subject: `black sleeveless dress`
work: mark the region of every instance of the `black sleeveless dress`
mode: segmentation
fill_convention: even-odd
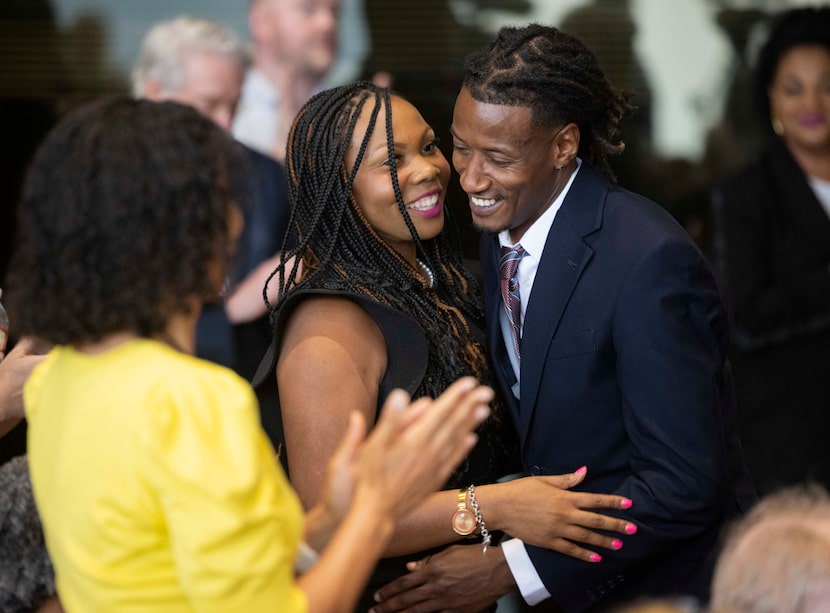
[[[429,353],[426,335],[419,325],[407,315],[362,295],[327,289],[303,289],[289,296],[279,310],[274,328],[274,338],[252,381],[259,399],[262,425],[279,456],[283,467],[290,480],[290,468],[287,461],[275,370],[282,332],[292,310],[302,300],[314,295],[342,296],[351,299],[368,313],[378,326],[386,342],[388,357],[387,370],[380,384],[377,409],[379,413],[389,393],[396,388],[402,388],[414,397],[428,370]],[[500,477],[520,471],[518,446],[512,426],[506,416],[499,422],[489,418],[478,430],[479,442],[446,483],[443,489],[456,489],[472,484],[492,483]],[[405,567],[406,562],[420,559],[444,548],[439,547],[398,557],[382,559],[375,570],[356,610],[366,612],[374,603],[372,596],[375,591],[390,581],[408,572]],[[483,344],[484,333],[472,322],[468,322],[475,341]],[[478,539],[461,539],[459,543],[480,546]]]

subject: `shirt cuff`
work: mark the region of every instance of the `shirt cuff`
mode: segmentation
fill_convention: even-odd
[[[529,605],[534,606],[551,597],[551,594],[547,591],[531,561],[523,542],[518,539],[512,539],[501,542],[502,552],[516,584],[523,598]]]

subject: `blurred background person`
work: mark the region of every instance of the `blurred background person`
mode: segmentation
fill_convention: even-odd
[[[800,8],[780,15],[759,55],[755,75],[757,101],[771,137],[768,151],[756,162],[713,190],[713,210],[717,221],[719,254],[731,295],[736,323],[734,369],[740,429],[747,464],[760,494],[810,478],[830,486],[830,454],[826,445],[830,434],[830,279],[830,7]]]
[[[44,541],[41,525],[32,494],[26,455],[18,455],[7,462],[0,464],[0,553],[0,610],[5,613],[54,612],[62,611],[56,595],[54,572]],[[48,347],[28,336],[19,340],[11,351],[0,362],[0,438],[24,419],[23,386],[34,368],[43,361]]]
[[[340,0],[338,18],[337,57],[333,65],[327,73],[325,79],[325,87],[333,87],[359,79],[361,75],[364,63],[371,50],[371,37],[369,31],[369,27],[365,12],[364,0]]]
[[[711,613],[825,613],[830,610],[830,497],[825,489],[815,484],[786,488],[765,497],[750,512],[731,528],[716,566],[712,588]]]
[[[251,0],[249,12],[249,28],[252,41],[253,66],[246,73],[239,110],[233,124],[234,136],[243,143],[280,161],[284,160],[289,128],[296,114],[309,97],[320,88],[325,76],[332,67],[337,56],[338,36],[339,0]]]
[[[233,368],[245,378],[250,378],[270,341],[270,327],[262,292],[267,276],[277,265],[290,213],[284,167],[269,157],[246,147],[248,167],[238,200],[244,215],[244,226],[238,243],[234,264],[229,273],[229,289],[225,300],[206,306],[200,319],[197,337],[197,355]],[[242,43],[234,33],[216,22],[192,17],[183,16],[156,24],[145,36],[133,75],[134,95],[156,101],[173,100],[193,107],[225,130],[230,130],[239,99],[248,58]]]
[[[43,360],[45,354],[49,349],[48,345],[32,338],[27,337],[19,340],[11,351],[0,362],[0,438],[12,430],[25,416],[23,402],[22,388],[34,367]]]
[[[0,466],[0,556],[0,610],[4,613],[42,613],[62,611],[57,595],[54,571],[44,541],[43,533],[32,492],[27,459],[26,455],[20,455]]]
[[[5,613],[54,612],[62,611],[56,595],[54,572],[45,546],[41,525],[32,494],[26,455],[17,455],[10,460],[0,464],[0,610]],[[19,340],[8,354],[0,360],[0,439],[24,419],[23,386],[34,368],[44,360],[49,347],[33,338],[26,337]]]

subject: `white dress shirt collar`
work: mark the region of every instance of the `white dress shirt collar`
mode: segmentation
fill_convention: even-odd
[[[276,108],[280,99],[280,94],[269,79],[256,67],[251,67],[246,74],[243,84],[242,100],[252,105],[259,106],[268,106]]]

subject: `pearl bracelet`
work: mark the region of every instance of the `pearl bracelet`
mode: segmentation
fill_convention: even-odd
[[[477,526],[482,537],[483,555],[486,554],[487,549],[491,542],[491,535],[487,529],[481,512],[475,496],[475,485],[471,484],[468,488],[468,499],[474,513]]]

